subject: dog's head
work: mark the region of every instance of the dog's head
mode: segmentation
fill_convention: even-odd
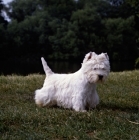
[[[96,53],[92,52],[91,52],[87,54],[86,55],[83,61],[82,66],[83,71],[86,76],[88,81],[91,83],[103,82],[106,78],[108,75],[110,71],[110,67],[109,58],[107,54],[108,53],[102,53],[98,55]]]

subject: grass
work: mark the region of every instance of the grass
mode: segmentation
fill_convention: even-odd
[[[109,77],[107,81],[103,84],[99,84],[97,88],[100,98],[100,103],[96,109],[88,111],[87,113],[82,113],[64,109],[62,108],[39,108],[35,105],[34,100],[34,96],[33,92],[42,86],[45,76],[37,74],[36,75],[22,76],[13,75],[9,76],[0,76],[0,140],[92,140],[139,140],[139,70],[134,71],[119,72],[115,73],[111,72]]]

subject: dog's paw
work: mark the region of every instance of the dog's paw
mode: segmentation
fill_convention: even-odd
[[[87,112],[87,110],[80,110],[80,112]]]

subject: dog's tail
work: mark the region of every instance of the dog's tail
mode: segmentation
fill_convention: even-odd
[[[52,70],[49,68],[46,62],[42,56],[41,59],[44,71],[47,76],[51,75],[52,74],[53,74]]]

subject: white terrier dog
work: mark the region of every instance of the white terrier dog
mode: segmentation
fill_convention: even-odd
[[[99,97],[96,91],[96,83],[104,81],[108,75],[110,71],[109,57],[108,57],[107,53],[102,53],[99,55],[93,52],[87,53],[83,61],[81,69],[74,73],[70,74],[57,74],[51,71],[44,59],[45,58],[41,58],[44,70],[46,75],[46,79],[45,80],[42,88],[35,91],[35,100],[36,104],[43,107],[46,106],[51,106],[55,105],[64,107],[65,108],[70,108],[75,110],[76,111],[82,111],[82,112],[86,111],[86,108],[95,108],[96,106],[99,102]]]

